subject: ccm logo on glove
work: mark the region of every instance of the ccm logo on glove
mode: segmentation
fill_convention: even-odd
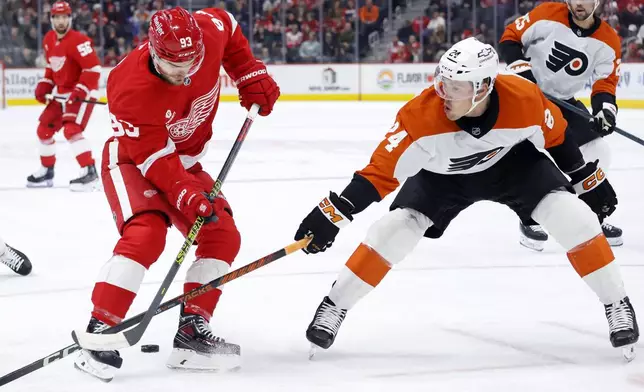
[[[336,211],[336,209],[326,196],[319,204],[319,207],[327,217],[332,223],[337,224],[346,219],[342,214]],[[337,226],[340,227],[341,224]]]
[[[598,167],[595,172],[591,175],[584,179],[584,181],[577,185],[581,185],[581,189],[574,189],[578,194],[582,194],[591,190],[603,182],[606,177],[604,171]]]

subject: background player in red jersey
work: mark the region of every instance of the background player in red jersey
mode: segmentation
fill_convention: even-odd
[[[40,117],[37,132],[40,143],[41,168],[27,178],[27,187],[53,187],[54,167],[56,160],[54,134],[60,130],[68,141],[81,168],[79,177],[70,181],[71,190],[80,191],[93,189],[99,182],[88,140],[84,138],[83,133],[92,112],[94,105],[83,100],[96,100],[101,67],[97,56],[93,49],[91,40],[85,35],[72,29],[71,7],[64,1],[58,1],[51,6],[51,19],[52,29],[44,36],[43,45],[47,65],[44,77],[37,85],[35,91],[35,98],[40,102],[47,105]],[[50,94],[63,98],[53,100],[47,99]]]
[[[239,251],[240,239],[228,202],[221,196],[209,201],[207,194],[215,183],[198,161],[205,155],[212,135],[212,125],[219,104],[220,70],[222,66],[238,87],[241,105],[248,109],[254,104],[260,105],[260,115],[269,115],[279,95],[279,89],[262,62],[255,59],[233,15],[221,9],[207,9],[191,14],[179,7],[154,13],[149,28],[150,42],[138,47],[111,71],[107,85],[107,93],[114,136],[105,143],[101,172],[104,189],[121,236],[114,249],[113,255],[102,268],[92,294],[93,310],[87,332],[97,332],[122,321],[133,301],[146,271],[163,252],[168,225],[173,224],[185,235],[199,215],[210,219],[215,214],[218,219],[205,224],[197,237],[196,260],[188,269],[184,286],[186,292],[225,274]],[[212,333],[209,322],[221,294],[218,289],[189,300],[182,306],[178,330],[173,341],[173,351],[167,363],[168,367],[198,370],[214,370],[239,367],[240,346],[226,342]],[[117,351],[82,351],[75,363],[77,368],[105,381],[111,380],[123,361]]]

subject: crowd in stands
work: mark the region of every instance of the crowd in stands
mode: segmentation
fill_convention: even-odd
[[[499,40],[505,25],[541,3],[530,0],[475,0],[477,5],[474,11],[470,0],[101,0],[68,0],[73,9],[73,27],[89,36],[104,65],[113,66],[146,39],[149,22],[153,13],[164,8],[176,6],[215,7],[223,8],[235,16],[242,31],[251,43],[254,54],[268,64],[293,63],[347,63],[369,60],[373,37],[390,40],[385,61],[396,63],[421,62],[436,62],[452,42],[471,36],[493,45]],[[8,67],[22,67],[45,66],[40,47],[41,37],[50,30],[49,11],[54,0],[2,0],[0,4],[0,58]],[[624,61],[644,61],[644,0],[605,0],[598,12],[622,37]],[[428,2],[423,15],[413,18],[405,16],[407,5]],[[392,19],[398,20],[396,31],[387,34],[387,26],[393,26]]]

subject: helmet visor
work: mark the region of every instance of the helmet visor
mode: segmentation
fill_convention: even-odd
[[[471,100],[474,96],[474,87],[472,82],[466,81],[456,81],[449,79],[442,75],[437,75],[434,79],[434,87],[439,97],[445,100]]]

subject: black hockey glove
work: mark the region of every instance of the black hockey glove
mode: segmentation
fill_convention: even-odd
[[[617,110],[616,106],[605,101],[602,105],[602,109],[597,112],[594,116],[594,125],[595,131],[599,133],[602,136],[606,136],[612,133],[615,129]]]
[[[353,219],[351,212],[354,208],[348,200],[340,197],[335,192],[330,192],[329,197],[325,197],[306,217],[300,225],[295,235],[295,240],[299,240],[313,234],[313,238],[309,244],[303,251],[308,254],[322,252],[331,247],[339,230],[349,224]]]
[[[588,163],[583,167],[575,172],[569,173],[574,188],[579,198],[587,204],[598,216],[600,221],[609,216],[615,211],[618,201],[614,190],[606,178],[605,174],[602,169],[597,167],[598,160]]]
[[[531,63],[526,60],[516,60],[507,66],[508,70],[526,79],[527,79],[536,84],[537,83],[532,71]]]

